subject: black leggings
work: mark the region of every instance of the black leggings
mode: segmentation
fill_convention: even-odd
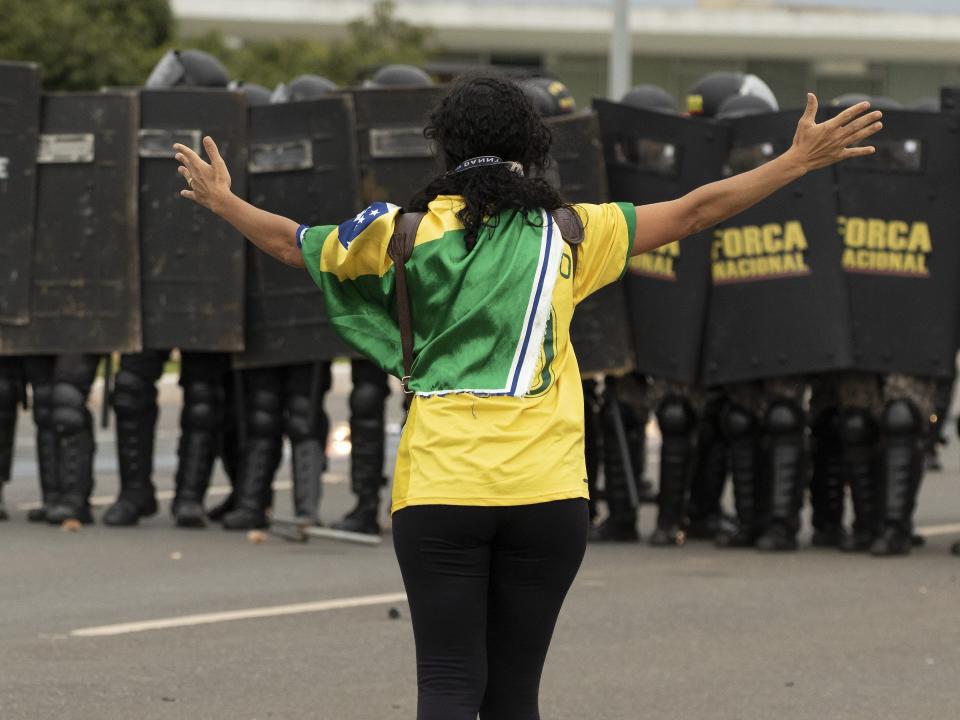
[[[586,546],[588,512],[586,499],[574,499],[522,506],[502,507],[416,506],[399,510],[393,517],[394,544],[410,604],[416,647],[418,683],[418,720],[476,720],[478,712],[481,720],[539,720],[538,691],[543,664],[562,602],[580,566]]]

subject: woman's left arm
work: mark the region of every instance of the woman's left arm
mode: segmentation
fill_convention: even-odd
[[[799,123],[791,148],[775,159],[751,171],[705,185],[676,200],[646,205],[636,206],[636,230],[631,255],[640,254],[700,232],[742,212],[808,172],[853,157],[868,155],[874,152],[873,146],[853,147],[882,129],[880,110],[867,113],[869,102],[858,103],[821,124],[816,124],[817,100],[813,94],[808,94],[807,107]]]

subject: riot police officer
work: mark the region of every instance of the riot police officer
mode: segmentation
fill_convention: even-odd
[[[104,523],[113,526],[129,526],[158,511],[152,478],[154,441],[158,410],[156,385],[171,351],[150,349],[142,352],[122,355],[112,400],[115,414],[120,485],[119,495],[103,516]],[[180,385],[183,389],[183,407],[180,418],[181,434],[178,445],[178,464],[175,479],[175,496],[170,509],[179,527],[202,527],[205,523],[203,501],[220,447],[224,419],[225,379],[229,366],[229,357],[222,352],[182,352],[181,357]],[[223,65],[209,54],[194,50],[173,50],[160,60],[145,83],[145,88],[202,87],[228,87],[229,77]]]

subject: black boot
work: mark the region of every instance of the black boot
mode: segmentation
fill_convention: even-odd
[[[155,428],[158,414],[155,385],[125,369],[118,373],[115,383],[113,402],[116,418],[116,432],[117,452],[120,481],[120,491],[116,500],[105,512],[102,519],[105,525],[118,527],[135,526],[142,517],[148,517],[156,513],[158,509],[152,477]]]
[[[68,383],[59,382],[54,385],[52,397],[53,406],[52,421],[56,431],[58,456],[57,463],[59,492],[56,505],[50,507],[46,514],[47,523],[60,524],[66,521],[77,521],[87,525],[93,522],[89,501],[93,488],[93,463],[95,447],[93,436],[93,418],[86,405],[86,396],[80,389]]]
[[[385,402],[388,391],[385,374],[367,361],[354,361],[352,372],[354,385],[350,397],[351,416],[350,420],[351,438],[351,486],[357,498],[357,504],[344,518],[333,524],[332,528],[346,531],[375,535],[381,533],[378,519],[380,502],[379,497],[380,490],[386,483],[383,473],[385,446],[385,426],[384,422]]]
[[[843,526],[844,496],[843,449],[839,409],[833,407],[820,412],[812,424],[812,446],[811,450],[812,472],[810,489],[813,514],[812,522],[814,528],[812,543],[815,547],[840,547],[846,536]]]
[[[637,528],[637,510],[627,483],[635,481],[630,472],[635,475],[635,469],[626,467],[625,454],[633,461],[636,455],[621,447],[618,423],[626,436],[632,426],[629,409],[616,400],[614,380],[608,378],[601,415],[604,492],[608,515],[600,524],[590,528],[589,540],[595,542],[637,542],[640,538]]]
[[[759,537],[763,509],[761,505],[762,472],[757,419],[744,408],[732,403],[724,408],[722,422],[724,433],[727,440],[734,494],[734,503],[737,516],[737,527],[734,532],[718,534],[715,544],[720,547],[738,548],[753,547]]]
[[[878,430],[875,421],[866,410],[853,408],[845,411],[841,417],[841,425],[843,441],[843,474],[850,488],[854,515],[852,531],[841,540],[840,549],[846,552],[865,552],[869,550],[876,536],[879,519],[879,479],[877,461]]]
[[[764,551],[794,551],[798,549],[797,537],[800,521],[799,516],[802,504],[805,486],[804,460],[805,456],[804,435],[805,422],[802,410],[792,401],[780,398],[773,401],[767,414],[765,425],[768,435],[767,445],[769,489],[768,519],[765,530],[757,542],[757,549]]]
[[[736,522],[722,511],[721,501],[727,480],[727,448],[720,429],[720,414],[726,398],[718,396],[707,402],[700,422],[697,429],[696,458],[687,510],[688,520],[686,533],[687,539],[713,540],[720,534],[730,534],[736,532]]]
[[[268,526],[267,510],[270,487],[282,454],[282,440],[264,437],[249,437],[245,443],[239,475],[240,482],[237,490],[235,507],[221,517],[224,529],[233,530],[245,530],[263,528]]]
[[[913,514],[923,471],[922,426],[919,412],[909,400],[899,399],[890,402],[885,409],[882,422],[883,432],[883,459],[882,468],[883,490],[883,508],[881,514],[880,532],[870,549],[872,556],[906,555],[911,551],[913,532]]]
[[[695,426],[695,415],[685,399],[677,396],[669,396],[658,409],[657,416],[663,439],[661,448],[657,527],[649,541],[652,546],[681,546],[685,540],[684,532],[686,505],[692,467],[693,449],[693,430]]]
[[[318,514],[321,495],[321,477],[327,460],[319,439],[313,438],[299,441],[292,444],[292,466],[294,513],[297,518],[314,524],[318,522]]]
[[[201,528],[206,525],[203,503],[212,474],[218,446],[217,430],[222,426],[223,409],[221,388],[213,383],[205,380],[186,383],[184,390],[184,404],[181,414],[181,434],[178,445],[178,465],[175,478],[175,497],[170,508],[178,527]]]
[[[32,407],[34,423],[36,428],[36,451],[42,506],[29,510],[27,516],[28,522],[46,522],[48,510],[57,504],[59,491],[57,462],[58,454],[58,437],[52,420],[53,408],[52,403],[53,383],[34,378],[32,384]]]

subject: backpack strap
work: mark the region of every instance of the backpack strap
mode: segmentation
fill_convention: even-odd
[[[563,240],[570,246],[572,259],[572,278],[576,275],[578,253],[576,248],[584,241],[584,228],[579,215],[571,206],[564,206],[552,211],[552,215],[561,233]]]
[[[401,379],[404,392],[410,394],[409,385],[412,369],[414,340],[410,302],[405,269],[405,265],[412,254],[418,229],[426,213],[422,212],[406,213],[401,210],[397,217],[395,229],[388,246],[388,253],[394,263],[395,269],[396,294],[398,323],[400,332],[404,375]]]

